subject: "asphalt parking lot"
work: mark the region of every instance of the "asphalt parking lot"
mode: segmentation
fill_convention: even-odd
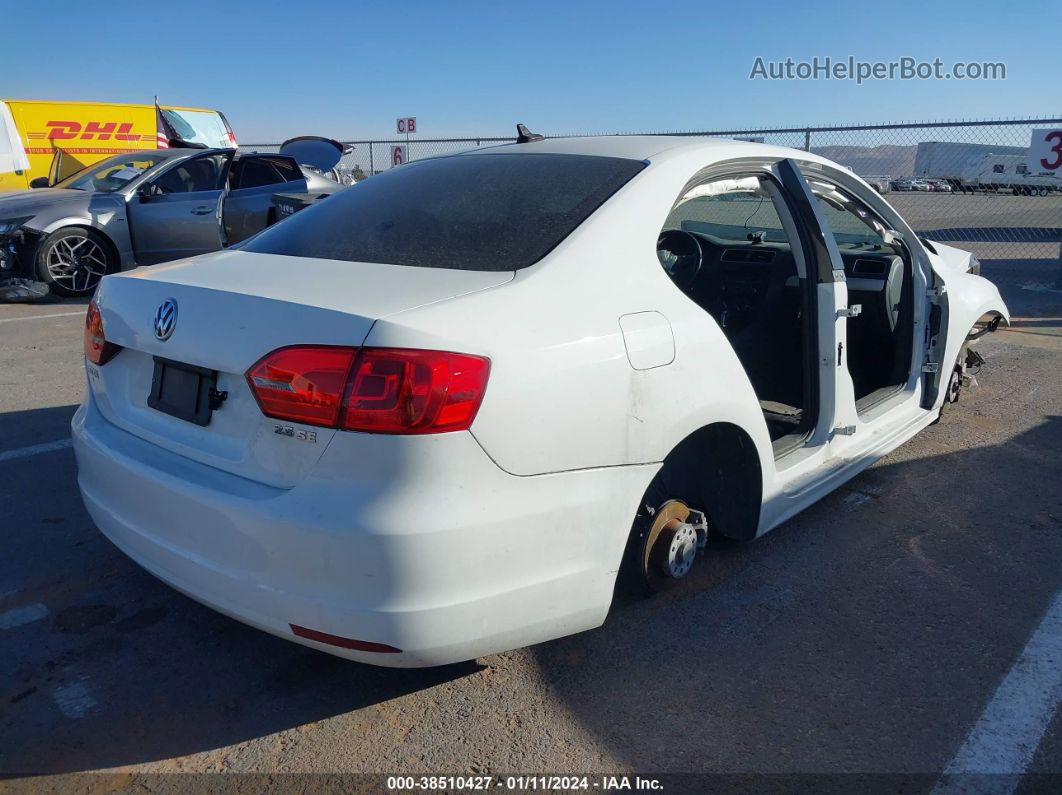
[[[874,776],[885,788],[928,791],[978,727],[1015,731],[993,715],[1028,714],[1030,704],[1008,704],[1005,682],[1062,587],[1062,294],[1041,289],[1056,273],[1051,260],[986,261],[984,274],[999,284],[1015,318],[1014,327],[984,340],[979,349],[989,359],[978,383],[940,422],[807,511],[753,544],[713,547],[679,590],[653,600],[617,605],[603,628],[542,645],[435,670],[386,670],[351,663],[271,637],[214,613],[163,585],[125,558],[93,528],[77,494],[68,423],[83,393],[81,303],[0,307],[0,496],[4,504],[0,586],[0,776],[111,771],[128,788],[155,772],[339,773],[709,772],[723,774],[855,774]],[[1043,789],[1041,774],[1062,774],[1062,717],[1039,709],[1046,726],[1018,792]]]

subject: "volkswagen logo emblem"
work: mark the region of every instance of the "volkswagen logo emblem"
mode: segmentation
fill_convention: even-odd
[[[167,341],[172,335],[176,327],[178,306],[175,299],[169,298],[161,303],[156,311],[154,318],[154,333],[157,339],[161,341]]]

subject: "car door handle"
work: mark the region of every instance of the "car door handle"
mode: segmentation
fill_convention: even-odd
[[[211,214],[215,211],[213,207],[205,206],[202,206],[191,209],[191,214],[200,215],[204,215]]]

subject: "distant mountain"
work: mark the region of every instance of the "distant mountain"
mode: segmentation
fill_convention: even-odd
[[[812,148],[812,152],[851,168],[858,175],[890,176],[895,177],[909,176],[913,173],[917,146],[880,145],[872,147],[834,145]]]

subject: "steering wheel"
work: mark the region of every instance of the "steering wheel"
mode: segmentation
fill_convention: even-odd
[[[696,236],[683,230],[675,229],[667,229],[660,234],[657,244],[657,254],[663,269],[680,289],[688,289],[696,282],[703,266],[703,252],[700,242]]]

